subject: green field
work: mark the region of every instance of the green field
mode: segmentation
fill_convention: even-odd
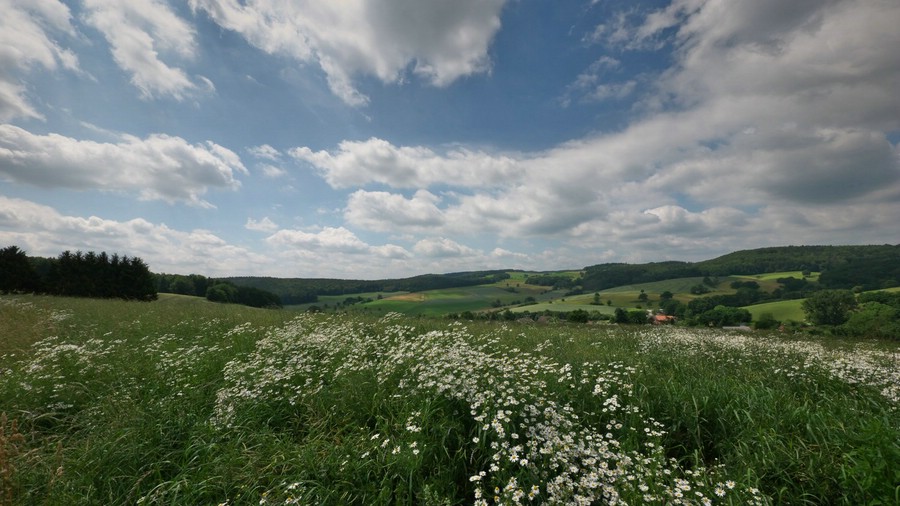
[[[513,313],[523,313],[527,312],[534,313],[541,313],[546,311],[557,312],[568,312],[578,310],[583,310],[590,313],[595,312],[603,314],[614,314],[616,308],[611,306],[573,303],[568,303],[568,298],[566,302],[548,303],[540,303],[510,308]]]
[[[766,313],[770,314],[777,320],[783,322],[795,321],[796,322],[803,322],[807,319],[802,307],[803,299],[780,301],[747,306],[744,308],[751,312],[755,321],[762,315]]]
[[[490,308],[498,301],[504,306],[523,301],[528,297],[541,298],[544,288],[521,284],[517,287],[515,282],[508,280],[497,284],[410,293],[387,297],[364,304],[354,306],[353,310],[379,313],[398,312],[411,315],[420,315],[437,316],[468,311],[478,311]]]
[[[818,280],[820,272],[811,272],[809,276],[804,278],[802,271],[785,271],[781,272],[776,272],[752,275],[747,275],[737,276],[737,277],[761,281],[773,281],[782,278],[792,277],[798,279],[806,279],[811,282],[819,281]]]
[[[616,308],[632,309],[653,309],[658,307],[660,294],[666,291],[672,292],[675,300],[686,304],[697,297],[736,293],[730,285],[735,281],[756,281],[763,291],[771,292],[780,286],[776,279],[784,277],[803,278],[800,270],[764,274],[718,277],[716,287],[708,287],[710,292],[700,295],[690,294],[691,288],[704,282],[702,277],[682,278],[615,287],[598,292],[600,305],[594,304],[595,296],[594,292],[566,296],[564,290],[552,291],[547,287],[524,284],[525,277],[535,273],[511,270],[509,279],[487,285],[418,292],[368,293],[333,296],[320,296],[317,303],[289,307],[293,310],[306,310],[313,305],[331,311],[337,309],[357,313],[379,315],[396,312],[414,316],[445,316],[469,311],[474,313],[509,310],[515,313],[569,312],[579,310],[607,315],[613,315]],[[804,322],[807,318],[801,308],[802,299],[797,299],[746,306],[755,320],[767,312],[780,322]],[[361,297],[372,301],[345,306],[340,306],[347,297]],[[566,271],[554,274],[577,276],[578,271]],[[639,298],[642,291],[648,295],[648,301],[642,302]],[[812,273],[806,280],[816,280],[819,273]],[[524,300],[529,297],[535,301],[530,303]]]
[[[759,333],[753,335],[673,327],[451,322],[398,315],[312,314],[207,303],[201,299],[166,297],[147,303],[25,296],[0,296],[0,477],[0,503],[4,505],[231,505],[314,504],[321,505],[604,504],[614,499],[632,504],[895,504],[900,490],[900,390],[896,376],[897,342],[806,341]]]

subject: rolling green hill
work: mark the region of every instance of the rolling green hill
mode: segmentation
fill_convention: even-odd
[[[822,273],[819,281],[828,288],[852,288],[859,285],[864,289],[880,289],[900,284],[900,245],[873,245],[869,246],[794,246],[763,248],[739,251],[701,262],[663,262],[639,264],[627,264],[615,263],[590,266],[584,269],[583,288],[590,291],[603,290],[618,286],[687,277],[710,276],[752,275],[789,271],[817,271]]]
[[[431,315],[511,309],[516,312],[571,311],[578,309],[611,313],[618,307],[629,309],[658,307],[661,293],[671,292],[676,300],[685,304],[700,296],[730,295],[736,293],[733,282],[756,282],[762,292],[794,291],[792,298],[797,299],[806,288],[786,288],[777,279],[792,277],[800,283],[817,283],[824,288],[846,288],[879,289],[900,285],[900,246],[878,245],[874,246],[789,246],[739,251],[701,262],[659,262],[640,264],[613,263],[590,266],[577,270],[535,272],[517,271],[479,271],[443,274],[433,274],[389,280],[288,279],[248,277],[226,279],[237,284],[268,290],[281,296],[284,303],[300,310],[314,305],[320,308],[381,313],[394,311],[413,315]],[[770,311],[777,319],[802,321],[803,317],[796,300],[746,307],[755,315]],[[691,291],[701,285],[709,292],[699,294]],[[639,300],[642,292],[647,295],[647,300]]]

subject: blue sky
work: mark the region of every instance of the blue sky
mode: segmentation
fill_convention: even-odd
[[[382,0],[378,1],[198,0],[0,0],[0,169],[0,245],[18,245],[32,255],[55,256],[64,250],[104,251],[143,257],[155,272],[292,277],[380,278],[489,268],[566,269],[601,263],[707,259],[736,250],[778,245],[899,243],[900,233],[900,4],[894,0],[626,1]]]

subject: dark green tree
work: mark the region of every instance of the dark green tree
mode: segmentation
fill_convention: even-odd
[[[694,317],[693,322],[697,324],[709,326],[732,326],[751,322],[752,316],[747,309],[718,305],[712,309],[704,312]]]
[[[571,322],[580,323],[587,323],[589,320],[589,313],[582,309],[576,309],[576,310],[569,312],[567,316],[567,320]]]
[[[759,317],[754,323],[753,328],[760,330],[768,330],[773,329],[779,326],[780,322],[776,319],[772,313],[766,312],[767,313],[762,313]]]
[[[840,325],[847,321],[850,311],[857,307],[857,301],[852,291],[847,289],[838,289],[834,290],[822,290],[815,292],[805,299],[801,306],[809,320],[813,323],[819,325]]]
[[[223,283],[225,282],[215,284],[209,287],[207,291],[206,298],[213,302],[234,303],[237,299],[237,287],[230,283]]]
[[[709,288],[703,284],[699,284],[692,286],[690,289],[690,293],[696,295],[701,295],[707,293],[709,293]]]
[[[678,317],[683,317],[685,313],[686,307],[682,302],[672,299],[660,302],[660,310],[666,315]]]
[[[892,306],[877,302],[867,302],[860,305],[858,310],[851,313],[847,321],[837,329],[840,334],[857,337],[874,338],[883,338],[900,340],[900,310]]]
[[[646,311],[642,310],[630,310],[627,314],[628,319],[628,323],[635,324],[648,324],[648,315]]]
[[[40,281],[38,275],[30,262],[25,252],[16,246],[10,246],[0,250],[0,293],[23,292],[31,292],[38,291],[40,286]]]

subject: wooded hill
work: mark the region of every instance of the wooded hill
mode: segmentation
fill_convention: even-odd
[[[872,290],[900,285],[900,245],[873,245],[869,246],[797,246],[773,247],[739,251],[701,262],[662,262],[638,264],[608,263],[585,267],[580,286],[586,291],[597,291],[624,285],[652,282],[687,277],[745,275],[787,271],[808,271],[821,272],[819,283],[824,288],[860,288],[864,290]]]
[[[797,246],[771,247],[733,252],[713,259],[697,262],[666,261],[639,264],[609,263],[584,267],[581,278],[551,273],[527,276],[526,283],[592,292],[626,285],[690,277],[744,275],[788,271],[805,271],[822,272],[818,282],[822,288],[858,288],[871,290],[900,285],[900,245],[871,245],[867,246]],[[277,294],[285,305],[316,302],[318,296],[401,291],[414,292],[490,284],[509,278],[509,271],[501,270],[480,271],[421,275],[408,278],[376,280],[252,277],[230,277],[222,279],[240,286],[247,286]]]
[[[498,282],[509,278],[508,272],[499,270],[439,274],[429,274],[397,279],[371,280],[322,279],[314,278],[234,277],[220,278],[236,285],[256,288],[277,294],[285,305],[316,302],[319,295],[340,295],[377,292],[393,292],[402,291],[413,292],[481,285]]]

